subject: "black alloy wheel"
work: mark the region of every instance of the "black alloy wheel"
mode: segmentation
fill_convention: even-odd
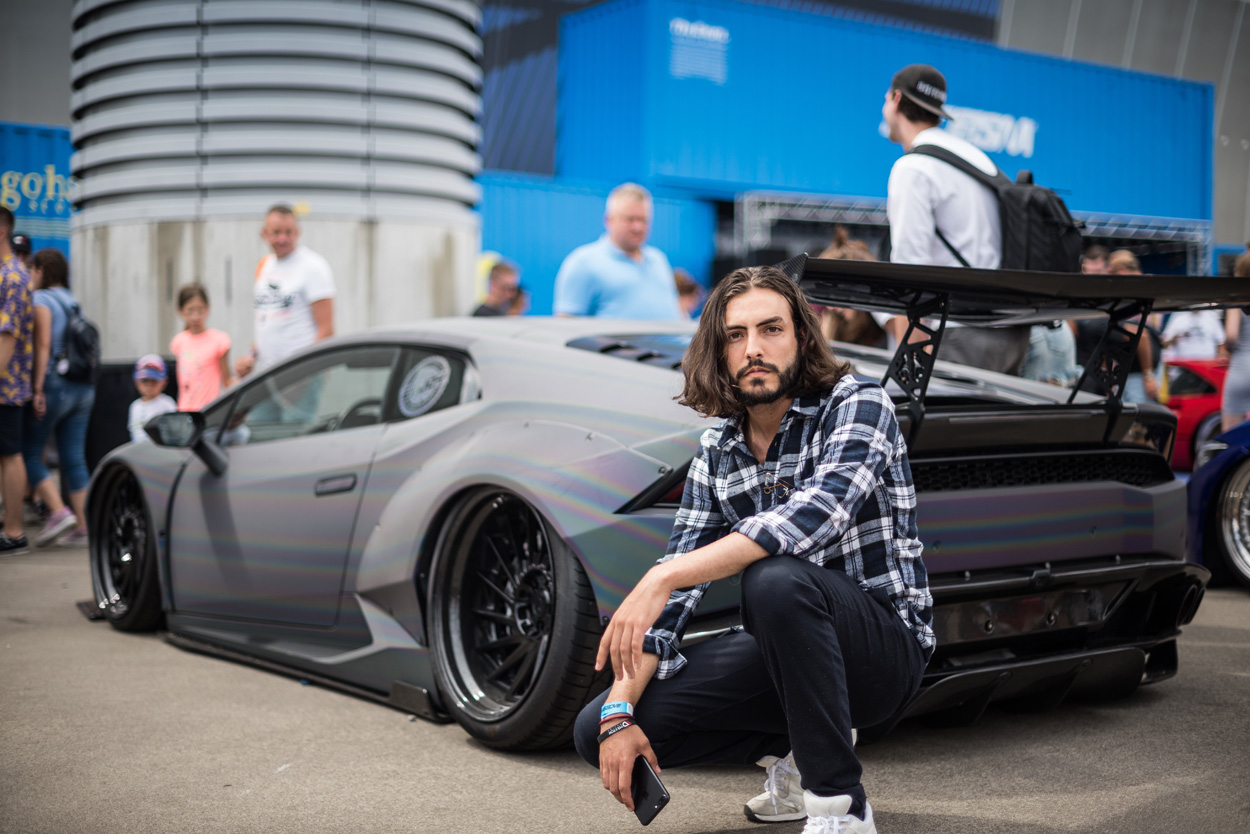
[[[153,529],[141,487],[133,473],[123,467],[116,467],[104,475],[96,489],[103,497],[92,505],[89,512],[89,552],[96,604],[115,628],[124,631],[151,631],[159,626],[163,616],[160,603]]]
[[[592,670],[600,632],[594,596],[579,563],[527,502],[511,492],[484,489],[463,500],[448,521],[438,548],[430,591],[431,633],[436,676],[445,705],[470,734],[491,746],[503,749],[539,749],[567,744],[577,712],[607,679]]]

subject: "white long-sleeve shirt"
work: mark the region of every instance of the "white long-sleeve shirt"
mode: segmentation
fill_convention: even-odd
[[[997,195],[988,187],[943,160],[919,154],[905,154],[893,164],[888,183],[887,212],[890,225],[892,251],[891,262],[960,267],[959,262],[937,236],[937,228],[973,268],[998,269],[1001,259],[1001,228]],[[990,175],[998,170],[985,153],[966,141],[935,127],[924,130],[916,136],[913,146],[934,145],[948,149]]]

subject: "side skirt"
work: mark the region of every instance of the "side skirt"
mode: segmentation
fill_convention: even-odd
[[[338,691],[419,716],[434,723],[445,724],[453,722],[449,715],[436,707],[427,689],[399,681],[393,681],[389,695],[301,669],[294,668],[219,646],[215,644],[171,632],[161,632],[162,638],[170,644],[182,649],[247,665]]]

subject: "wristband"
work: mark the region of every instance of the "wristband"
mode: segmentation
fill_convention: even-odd
[[[623,720],[604,731],[598,736],[597,741],[600,745],[614,734],[635,725],[633,721],[628,719]]]
[[[617,714],[633,715],[633,705],[627,702],[622,701],[605,703],[601,709],[601,722],[605,720],[610,716]]]

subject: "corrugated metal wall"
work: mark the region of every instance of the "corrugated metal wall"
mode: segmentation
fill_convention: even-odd
[[[1250,6],[1245,0],[1002,0],[998,44],[1207,82],[1215,86],[1213,149],[1215,239],[1237,245],[1250,240]],[[1074,104],[1082,115],[1097,114],[1111,103],[1111,91],[1090,88]],[[1158,163],[1145,173],[1151,177],[1157,169],[1170,167],[1181,154],[1164,144],[1157,147]],[[1139,144],[1136,118],[1123,123],[1121,135],[1125,149]]]
[[[617,183],[571,183],[543,177],[489,171],[478,180],[483,187],[482,218],[482,249],[496,252],[519,265],[521,283],[531,294],[531,313],[549,315],[552,310],[555,277],[564,257],[576,247],[594,241],[604,232],[603,219],[607,194]],[[654,197],[654,218],[649,243],[663,251],[675,268],[684,268],[706,287],[710,284],[716,222],[716,208],[710,203],[656,193]]]
[[[889,169],[902,151],[880,134],[882,97],[894,72],[909,62],[932,63],[949,79],[950,104],[963,108],[948,128],[980,146],[1008,173],[1031,168],[1038,182],[1060,191],[1071,208],[1088,212],[1203,219],[1211,217],[1211,86],[1000,48],[987,44],[724,0],[622,0],[565,17],[562,32],[557,174],[607,180],[640,179],[652,185],[688,190],[693,196],[726,198],[754,188],[884,198]],[[633,80],[622,102],[603,94],[622,80],[611,73],[628,64]],[[1085,109],[1090,96],[1097,96],[1097,108]]]
[[[557,34],[559,18],[582,7],[599,4],[602,0],[488,0],[483,3],[483,135],[481,150],[484,167],[551,175],[555,169]],[[778,0],[749,0],[763,5],[990,41],[995,35],[1000,0]]]
[[[81,224],[253,214],[278,195],[315,201],[319,216],[437,219],[465,211],[480,198],[476,184],[480,73],[477,5],[467,0],[362,0],[352,3],[317,0],[80,0],[74,7],[72,102]]]

